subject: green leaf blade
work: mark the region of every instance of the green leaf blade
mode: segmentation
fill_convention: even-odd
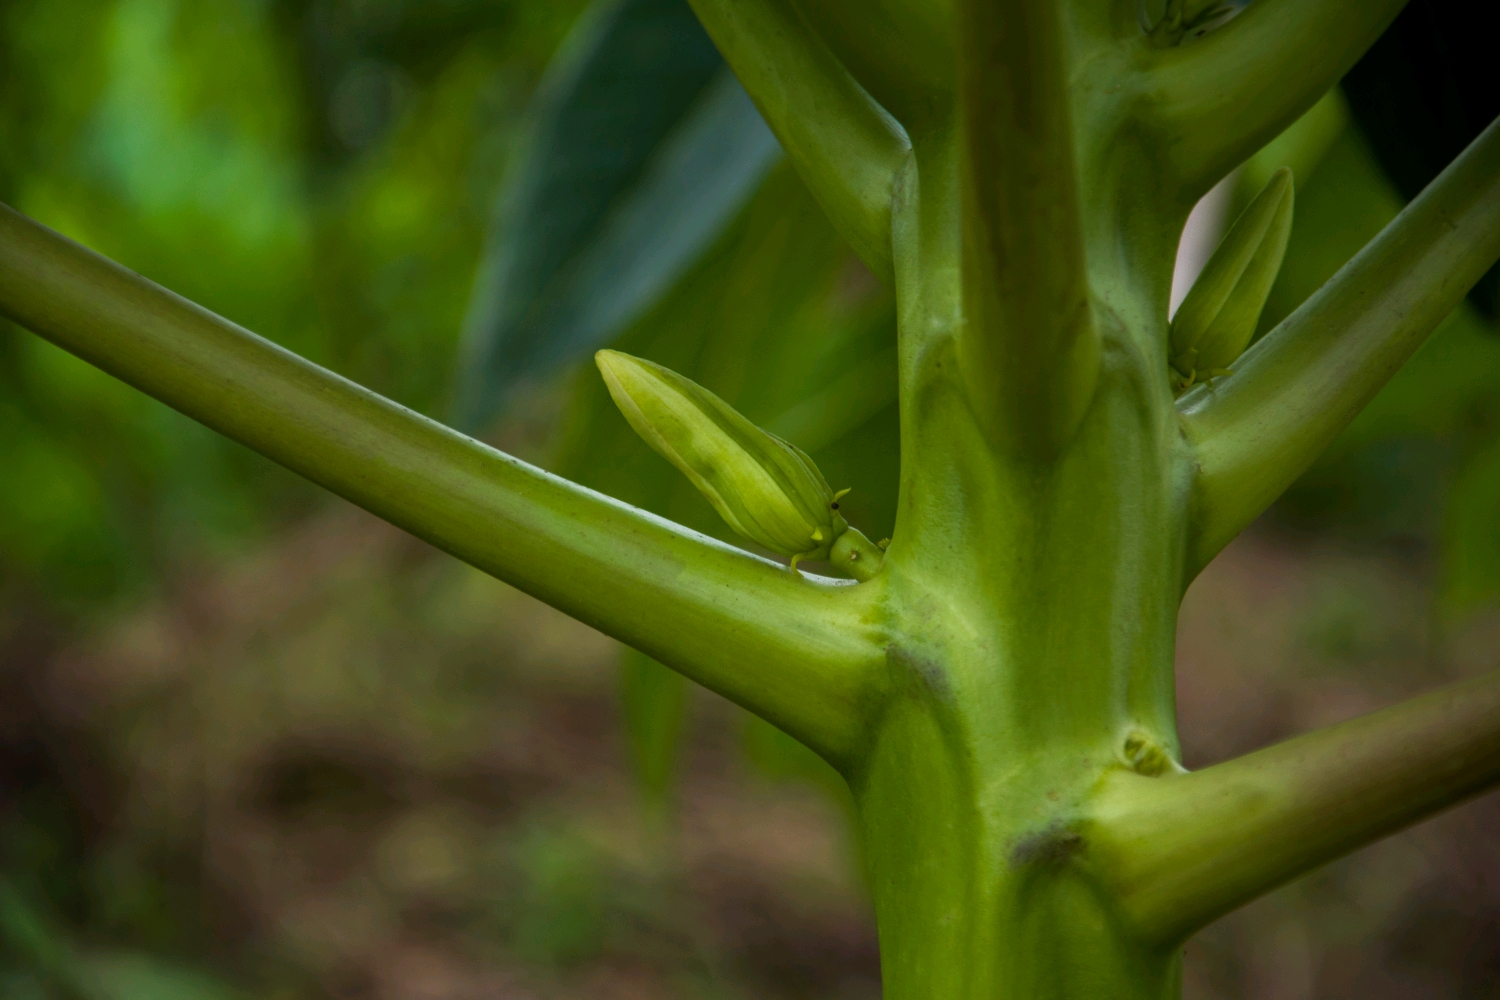
[[[664,294],[729,224],[781,154],[778,144],[683,0],[614,0],[592,11],[558,56],[535,102],[529,151],[506,187],[476,283],[465,325],[456,418],[458,425],[477,429],[500,411],[519,384],[540,378],[608,343]]]

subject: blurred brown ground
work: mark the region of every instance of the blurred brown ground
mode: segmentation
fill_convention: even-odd
[[[641,808],[618,723],[614,643],[364,515],[343,507],[316,517],[260,552],[228,565],[178,569],[169,590],[151,603],[120,610],[89,636],[56,649],[13,628],[9,726],[23,713],[67,748],[62,779],[85,806],[92,873],[123,898],[162,881],[201,917],[214,962],[266,985],[266,996],[392,999],[717,997],[860,998],[879,996],[876,939],[843,808],[813,786],[768,780],[744,762],[740,711],[704,692],[696,696],[680,795],[668,818]],[[1194,768],[1500,664],[1500,615],[1440,623],[1420,563],[1260,529],[1234,543],[1191,589],[1182,614],[1178,685],[1186,763]],[[1493,840],[1500,800],[1483,799],[1355,855],[1276,893],[1203,933],[1187,947],[1188,998],[1484,998],[1500,996],[1500,863]]]

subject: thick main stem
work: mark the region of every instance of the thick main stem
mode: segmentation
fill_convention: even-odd
[[[1175,766],[1172,648],[1180,581],[1182,518],[1189,493],[1171,401],[1147,342],[1156,305],[1148,295],[1118,296],[1104,338],[1098,390],[1067,450],[1046,464],[995,446],[957,365],[961,268],[953,267],[961,245],[954,143],[940,133],[923,139],[898,191],[895,225],[902,368],[903,478],[897,529],[883,576],[894,636],[887,650],[883,706],[851,781],[859,803],[880,926],[885,994],[890,1000],[1107,997],[1161,1000],[1178,989],[1175,954],[1134,940],[1089,870],[1085,815],[1102,778],[1134,758],[1162,768]]]
[[[962,206],[962,322],[957,338],[958,356],[970,393],[970,406],[985,417],[987,436],[997,446],[1032,459],[1049,460],[1070,441],[1089,406],[1099,376],[1100,344],[1089,296],[1077,180],[1066,40],[1060,5],[1050,0],[958,0],[955,7],[959,91],[960,199]]]

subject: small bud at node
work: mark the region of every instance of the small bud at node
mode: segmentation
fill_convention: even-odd
[[[610,392],[625,418],[650,446],[684,473],[736,533],[778,554],[791,556],[793,570],[801,559],[828,559],[831,548],[849,529],[835,502],[849,490],[834,492],[810,458],[796,446],[754,425],[713,393],[660,365],[613,351],[599,351],[595,359]]]
[[[1229,373],[1228,366],[1246,351],[1285,254],[1293,215],[1293,184],[1290,170],[1282,167],[1232,225],[1178,309],[1171,323],[1169,369],[1177,393],[1195,384]]]

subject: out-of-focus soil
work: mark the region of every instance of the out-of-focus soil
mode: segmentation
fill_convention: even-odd
[[[429,1000],[471,998],[878,997],[876,937],[843,806],[811,784],[772,780],[746,762],[742,712],[706,693],[695,695],[679,792],[666,814],[641,806],[619,722],[614,643],[357,512],[325,514],[251,559],[175,573],[171,589],[62,648],[35,649],[24,656],[26,701],[52,731],[76,740],[78,765],[61,772],[85,806],[90,877],[102,896],[172,892],[177,916],[200,926],[209,961],[269,996]],[[1395,557],[1258,532],[1236,541],[1190,590],[1182,615],[1178,684],[1185,762],[1194,768],[1500,664],[1500,616],[1446,624],[1436,616],[1422,570]],[[1204,932],[1187,947],[1188,998],[1500,997],[1500,854],[1493,845],[1500,801],[1484,799],[1373,847],[1277,892]]]

